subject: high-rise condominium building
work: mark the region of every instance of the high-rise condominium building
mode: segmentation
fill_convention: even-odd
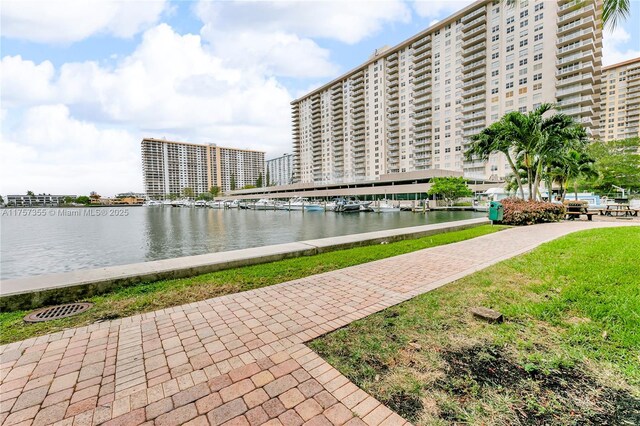
[[[241,188],[247,185],[255,185],[259,177],[264,176],[264,152],[231,148],[220,147],[213,144],[195,144],[150,138],[144,138],[141,143],[142,153],[142,164],[144,183],[146,194],[150,197],[160,197],[170,194],[182,194],[185,188],[191,188],[195,194],[208,192],[211,187],[217,186],[223,191]]]
[[[266,161],[266,175],[268,178],[268,182],[265,177],[265,186],[274,186],[287,185],[293,183],[293,154],[285,154],[282,156]]]
[[[623,139],[633,137],[640,137],[640,58],[627,61],[602,68],[602,79],[601,98],[602,102],[601,115],[601,127],[600,136],[605,140]]]
[[[297,182],[346,182],[375,179],[380,175],[430,169],[445,169],[464,172],[469,177],[504,177],[509,169],[502,155],[494,155],[487,161],[464,161],[464,152],[471,136],[510,111],[529,111],[544,102],[558,103],[565,113],[575,116],[594,132],[599,129],[600,104],[598,91],[602,44],[599,1],[579,0],[563,1],[522,0],[514,2],[496,1],[479,1],[394,47],[377,50],[364,64],[292,102],[294,172]]]

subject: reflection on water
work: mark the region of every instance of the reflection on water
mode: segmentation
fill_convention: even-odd
[[[50,209],[44,216],[0,216],[0,277],[4,279],[155,260],[327,237],[482,217],[483,213],[442,211],[417,214],[407,212],[383,214],[371,213],[294,212],[282,211],[218,210],[201,208],[134,207],[116,209],[126,211],[127,216],[65,216],[57,214],[64,209]]]

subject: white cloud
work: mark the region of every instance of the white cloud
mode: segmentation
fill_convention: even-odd
[[[320,48],[313,40],[306,38],[299,39],[298,35],[279,32],[268,33],[270,32],[261,33],[249,30],[235,32],[215,31],[209,24],[202,29],[202,37],[210,43],[217,57],[224,58],[225,63],[235,67],[259,69],[266,74],[287,77],[300,77],[304,78],[329,77],[338,74],[339,68],[329,60],[330,52],[326,49]]]
[[[157,21],[167,6],[166,0],[143,0],[129,1],[107,0],[58,0],[54,1],[28,0],[4,0],[2,6],[2,35],[5,37],[44,43],[69,43],[79,41],[96,34],[104,33],[120,37],[130,37],[153,24]]]
[[[230,67],[209,51],[198,35],[178,35],[167,25],[161,24],[145,32],[141,43],[134,52],[112,65],[102,65],[91,61],[65,64],[56,70],[48,61],[37,64],[17,56],[3,58],[2,69],[3,106],[8,106],[8,119],[3,125],[2,158],[12,158],[2,165],[4,186],[8,189],[24,191],[23,182],[51,182],[52,188],[42,189],[50,192],[67,184],[73,189],[84,183],[71,178],[86,164],[93,164],[96,171],[87,182],[97,182],[97,172],[104,173],[106,190],[95,183],[94,189],[104,192],[113,192],[139,188],[142,184],[140,173],[139,142],[145,136],[163,137],[194,142],[213,142],[223,146],[259,149],[278,154],[290,151],[290,93],[273,77],[268,76],[258,69]],[[132,170],[126,173],[119,166],[114,168],[109,151],[123,152],[124,165]],[[86,140],[100,141],[101,152],[95,146],[86,144]],[[126,179],[121,180],[109,178],[122,171]],[[54,180],[43,179],[48,172]],[[66,171],[60,175],[55,171],[59,168]]]
[[[263,33],[293,33],[303,37],[326,38],[351,44],[356,43],[382,30],[383,25],[394,22],[408,22],[412,19],[410,10],[402,0],[354,1],[273,1],[250,2],[237,0],[222,2],[200,1],[195,8],[196,13],[205,24],[212,25],[216,31],[237,31],[250,30]]]
[[[437,20],[442,20],[451,14],[462,9],[472,3],[473,3],[473,0],[414,0],[413,5],[414,10],[420,17],[427,18],[434,18],[438,19],[431,22],[430,26],[437,22]]]
[[[612,31],[608,29],[603,36],[603,65],[610,65],[635,58],[640,57],[640,50],[631,48],[626,48],[625,46],[631,39],[631,35],[623,28],[619,26]]]
[[[5,107],[11,107],[16,103],[23,106],[36,104],[49,99],[53,96],[53,89],[50,84],[54,76],[55,71],[51,62],[47,61],[37,64],[29,60],[25,60],[19,55],[14,57],[10,56],[3,57],[0,66],[2,72],[0,84],[1,84],[2,102]]]
[[[140,167],[139,140],[126,131],[110,129],[100,130],[94,124],[80,121],[71,117],[68,108],[63,105],[45,105],[27,109],[15,130],[3,131],[0,147],[2,154],[0,161],[0,178],[3,193],[23,193],[29,189],[35,192],[64,193],[74,191],[80,194],[86,194],[93,190],[104,193],[114,192],[114,188],[140,190],[142,185]]]

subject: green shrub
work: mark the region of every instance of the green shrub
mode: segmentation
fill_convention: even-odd
[[[504,212],[502,224],[515,226],[530,225],[538,223],[555,222],[562,220],[565,215],[565,205],[546,202],[536,201],[527,201],[516,198],[509,198],[501,201],[504,207]]]

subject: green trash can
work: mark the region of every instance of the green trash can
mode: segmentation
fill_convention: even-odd
[[[503,220],[504,207],[503,206],[500,202],[495,201],[491,201],[490,203],[489,212],[489,219],[492,221],[498,221],[498,222]]]

